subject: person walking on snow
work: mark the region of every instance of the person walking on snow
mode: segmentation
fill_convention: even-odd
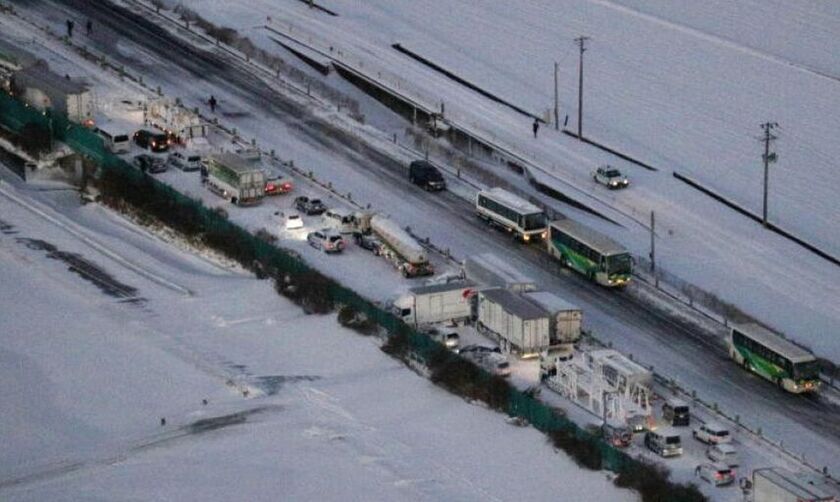
[[[72,38],[73,29],[74,27],[74,23],[72,20],[68,19],[66,22],[67,28],[67,36],[68,38]]]
[[[537,119],[535,119],[532,127],[534,136],[534,138],[537,138],[537,135],[539,127],[539,123]]]
[[[208,103],[211,109],[211,113],[215,113],[215,109],[217,104],[217,102],[214,96],[212,95],[211,95],[209,100]]]
[[[88,19],[86,22],[86,33],[88,37],[92,35],[92,20]]]

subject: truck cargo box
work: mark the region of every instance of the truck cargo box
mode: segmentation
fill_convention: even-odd
[[[535,357],[550,346],[549,321],[549,313],[543,309],[514,292],[499,288],[479,291],[478,296],[478,323],[479,330],[499,339],[500,344],[504,350],[517,353],[523,357]]]
[[[527,292],[522,295],[548,312],[551,316],[549,328],[551,345],[562,343],[573,343],[579,340],[581,335],[581,328],[583,313],[580,308],[549,292]]]
[[[410,325],[419,326],[427,324],[470,319],[472,312],[472,299],[475,289],[475,284],[468,281],[457,281],[444,284],[436,284],[411,288],[407,294],[402,296],[394,302],[395,313]]]

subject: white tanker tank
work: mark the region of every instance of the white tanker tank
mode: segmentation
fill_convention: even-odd
[[[381,254],[390,261],[407,277],[430,275],[434,273],[433,267],[429,261],[427,252],[412,236],[394,221],[382,215],[373,215],[369,221],[370,230],[383,241],[385,249],[381,250]]]

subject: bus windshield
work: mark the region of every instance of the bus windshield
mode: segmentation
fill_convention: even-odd
[[[611,275],[614,274],[631,274],[632,263],[630,255],[626,253],[623,254],[615,255],[607,257],[607,273]]]
[[[541,213],[536,213],[524,215],[523,220],[523,230],[536,230],[547,227],[547,219],[544,213],[540,212]]]
[[[818,379],[820,369],[818,361],[809,361],[807,362],[798,363],[794,365],[794,378],[797,380],[807,380]]]

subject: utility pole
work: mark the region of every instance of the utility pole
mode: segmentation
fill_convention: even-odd
[[[585,42],[591,38],[582,35],[574,40],[579,46],[580,50],[579,69],[579,92],[578,115],[578,135],[579,139],[583,140],[582,131],[582,121],[583,99],[583,54],[586,49],[585,46]]]
[[[770,152],[770,143],[778,138],[771,133],[772,129],[778,127],[778,123],[772,122],[767,122],[759,125],[764,131],[764,135],[762,139],[765,147],[763,156],[764,170],[763,212],[762,223],[766,228],[768,225],[768,190],[769,164],[777,161],[778,157],[775,152]]]
[[[654,211],[651,211],[650,220],[650,268],[652,273],[655,274],[655,215]]]
[[[558,73],[559,63],[555,62],[554,65],[554,117],[555,129],[559,131],[559,100],[558,77]]]

